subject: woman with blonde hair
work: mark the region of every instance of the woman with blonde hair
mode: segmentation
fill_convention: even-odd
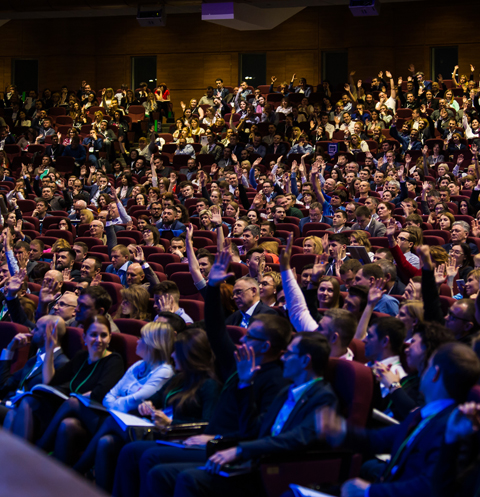
[[[369,256],[372,262],[375,254],[371,251],[372,247],[367,235],[365,231],[361,230],[357,230],[350,234],[349,242],[351,246],[364,246]]]
[[[95,219],[93,213],[88,209],[82,209],[80,212],[80,220],[81,220],[80,224],[89,224]]]
[[[259,248],[263,248],[265,253],[271,257],[272,257],[273,263],[278,265],[279,261],[279,246],[278,242],[272,241],[265,241],[259,245]]]
[[[404,323],[407,333],[406,339],[409,340],[413,335],[416,326],[424,323],[424,306],[423,302],[419,301],[407,301],[402,304],[396,317],[398,319]]]
[[[60,238],[52,245],[51,250],[52,253],[57,253],[62,250],[69,249],[71,249],[71,246],[67,240]]]
[[[259,278],[259,284],[260,300],[265,304],[271,307],[272,306],[276,305],[277,298],[277,294],[280,290],[282,286],[281,278],[280,273],[272,271],[263,274],[263,276]]]
[[[200,230],[214,231],[216,229],[212,222],[212,212],[208,209],[203,209],[198,214],[200,222]]]
[[[303,241],[303,254],[323,254],[323,247],[321,238],[314,236],[306,236]]]
[[[102,93],[102,101],[101,105],[103,108],[108,110],[114,98],[115,94],[113,88],[108,88],[103,92]]]
[[[97,132],[99,132],[101,123],[103,121],[104,117],[104,116],[103,112],[99,110],[94,113],[94,120],[92,124],[93,129]]]
[[[194,143],[194,139],[193,139],[191,130],[189,126],[184,126],[181,131],[181,137],[183,137],[185,139],[187,143]]]
[[[148,291],[143,286],[137,285],[133,285],[128,288],[124,288],[120,292],[123,299],[115,315],[115,318],[126,318],[144,320],[149,320],[150,318],[148,311],[149,300],[150,296]]]

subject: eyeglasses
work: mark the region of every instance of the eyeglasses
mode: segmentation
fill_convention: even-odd
[[[407,238],[402,237],[398,236],[397,239],[398,241],[403,242],[408,242],[411,241]]]
[[[68,304],[64,302],[60,301],[61,302],[57,302],[54,307],[56,307],[57,306],[62,308],[67,307],[77,307],[77,305],[75,304]]]
[[[470,322],[471,320],[457,316],[454,314],[449,310],[447,313],[447,319],[454,319],[466,322]]]
[[[250,287],[243,290],[238,289],[233,291],[233,297],[238,296],[239,296],[243,295],[246,291],[255,289],[253,288],[255,287]]]
[[[248,333],[244,336],[247,339],[251,340],[264,341],[268,341],[268,339],[264,338],[256,337]]]

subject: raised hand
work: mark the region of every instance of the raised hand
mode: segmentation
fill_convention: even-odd
[[[280,267],[280,271],[286,271],[290,269],[290,261],[292,253],[293,239],[293,233],[290,233],[287,242],[286,246],[281,252],[279,259]]]
[[[173,296],[169,294],[163,294],[158,297],[158,307],[160,312],[174,312],[175,306],[175,302]]]
[[[208,281],[209,285],[213,286],[217,286],[221,283],[225,281],[228,277],[235,276],[235,273],[227,273],[228,268],[232,257],[228,250],[224,250],[216,255],[215,262],[212,266],[209,276]]]
[[[479,237],[480,235],[480,225],[478,220],[474,219],[471,223],[473,237]]]
[[[330,407],[325,407],[317,410],[315,416],[316,433],[318,438],[327,440],[331,445],[336,446],[340,445],[346,437],[346,424],[343,419],[337,414],[336,410]]]
[[[422,149],[422,153],[425,157],[428,153],[428,147],[426,144]]]
[[[238,375],[240,383],[247,384],[251,383],[258,372],[261,369],[259,365],[256,365],[255,357],[255,353],[253,348],[244,344],[239,347],[235,353],[235,357],[237,368]]]
[[[439,285],[445,282],[445,277],[446,279],[445,272],[445,264],[440,264],[435,268],[434,272],[436,284]]]
[[[189,223],[185,225],[186,227],[186,240],[192,242],[193,238],[193,236],[194,226],[190,223]]]
[[[448,262],[445,266],[446,276],[446,277],[451,279],[455,278],[455,277],[457,273],[457,262],[455,258],[453,257],[449,257]]]
[[[475,68],[471,63],[470,65],[470,69],[471,73],[474,73],[475,69]]]
[[[29,257],[28,253],[20,252],[17,255],[17,259],[18,265],[20,269],[24,269],[26,270],[29,260]]]
[[[392,75],[390,71],[385,71],[385,74],[388,79],[392,79]]]
[[[71,281],[71,270],[67,268],[62,271],[63,279],[64,282],[68,282]]]
[[[18,333],[10,342],[7,347],[7,350],[13,352],[19,348],[30,344],[33,334],[31,333]]]
[[[54,301],[60,294],[59,290],[61,285],[58,281],[52,279],[50,280],[44,280],[42,287],[39,293],[39,296],[42,303],[49,303]]]
[[[385,282],[385,278],[378,278],[375,283],[369,290],[367,302],[374,309],[382,297],[386,292],[384,288]]]
[[[102,276],[100,272],[96,274],[92,280],[90,286],[99,286],[102,280]]]
[[[46,327],[45,334],[45,349],[47,354],[53,355],[53,353],[58,344],[57,329],[58,320],[54,322],[49,321]]]
[[[397,228],[396,222],[395,219],[392,218],[386,226],[386,236],[390,238],[391,237],[392,239],[395,235],[395,232]]]
[[[212,224],[216,225],[220,225],[222,224],[222,220],[220,208],[217,206],[215,205],[211,207],[210,210],[212,214]]]
[[[22,269],[10,278],[8,285],[8,292],[11,296],[15,296],[20,290],[24,282],[27,275],[27,273],[26,269]]]
[[[413,64],[409,64],[408,68],[407,68],[409,72],[413,73],[415,72],[415,68]]]
[[[416,251],[418,256],[421,260],[425,269],[428,270],[432,270],[434,269],[434,265],[431,258],[430,251],[430,247],[427,245],[422,245],[418,246]]]
[[[312,283],[318,283],[321,278],[325,275],[326,271],[326,265],[325,261],[323,261],[320,255],[317,255],[312,269],[311,280]]]

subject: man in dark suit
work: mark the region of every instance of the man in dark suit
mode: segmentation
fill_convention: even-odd
[[[457,404],[466,400],[470,390],[480,379],[480,362],[472,349],[462,343],[452,342],[441,346],[431,357],[421,379],[420,389],[425,398],[425,406],[414,411],[400,424],[379,430],[360,429],[348,426],[331,410],[322,410],[317,419],[317,430],[320,437],[325,437],[333,446],[344,444],[350,448],[371,454],[393,454],[390,463],[377,464],[375,483],[358,478],[346,482],[342,488],[342,495],[350,496],[359,495],[399,497],[406,495],[413,497],[431,495],[431,478],[439,456],[448,419]],[[401,388],[396,382],[392,389]]]
[[[38,320],[34,329],[31,335],[20,333],[16,335],[2,352],[0,358],[0,396],[4,402],[15,395],[18,390],[29,391],[34,386],[38,384],[43,383],[42,372],[43,361],[45,352],[45,342],[46,328],[48,324],[58,322],[56,329],[57,337],[62,338],[66,330],[64,321],[60,317],[47,315],[42,317]],[[37,353],[27,361],[24,367],[12,375],[10,370],[13,362],[15,350],[30,343],[38,348]],[[58,369],[69,361],[59,346],[54,353],[54,363],[55,369]],[[0,417],[2,420],[9,410],[5,406],[0,406]],[[14,298],[11,302],[16,300],[20,309],[22,309],[19,300]]]
[[[282,359],[284,363],[284,377],[290,379],[293,384],[280,392],[264,416],[255,416],[255,408],[250,400],[250,392],[255,374],[252,367],[252,360],[248,357],[246,347],[239,351],[239,365],[238,370],[240,381],[238,392],[238,403],[242,420],[242,441],[232,448],[217,452],[208,460],[205,471],[197,469],[189,469],[180,473],[176,480],[175,494],[186,497],[202,496],[246,495],[248,491],[254,496],[265,495],[259,472],[255,471],[236,477],[224,478],[217,475],[225,465],[256,460],[263,456],[299,451],[315,443],[315,409],[328,407],[335,410],[337,402],[336,396],[330,386],[323,378],[330,351],[330,347],[326,338],[318,333],[301,332],[297,334],[288,347]],[[152,478],[149,488],[158,488],[162,479]]]
[[[385,236],[386,231],[386,227],[383,223],[372,218],[371,211],[367,208],[369,207],[361,206],[356,209],[356,216],[357,222],[352,226],[351,230],[364,230],[370,233],[371,237],[380,237]]]
[[[318,202],[313,202],[310,207],[309,212],[309,216],[306,217],[300,220],[299,227],[301,234],[306,223],[312,222],[319,223],[325,223],[332,226],[332,218],[328,218],[323,215],[323,210],[322,205]]]
[[[47,145],[46,149],[45,150],[45,156],[50,157],[53,163],[54,162],[55,162],[57,158],[63,154],[65,148],[63,144],[59,144],[59,139],[58,137],[55,133],[54,135],[52,135],[51,145]]]
[[[260,300],[259,287],[257,280],[247,276],[246,276],[236,280],[233,290],[233,299],[238,309],[238,310],[228,317],[226,321],[226,325],[232,325],[247,328],[251,320],[258,314],[273,314],[277,312],[265,304]]]
[[[273,139],[273,143],[267,147],[266,153],[271,154],[286,155],[287,151],[287,145],[284,143],[282,143],[282,137],[280,134],[276,133]]]
[[[118,462],[113,495],[120,497],[128,497],[137,493],[140,485],[140,495],[147,484],[150,473],[171,476],[162,488],[168,488],[172,495],[176,475],[187,467],[195,468],[206,461],[206,444],[216,436],[231,436],[238,433],[240,429],[239,411],[237,405],[237,396],[240,379],[237,373],[237,365],[235,359],[237,348],[227,331],[221,299],[220,284],[225,280],[227,264],[219,269],[216,263],[213,268],[212,278],[207,286],[205,296],[205,329],[215,357],[216,370],[224,386],[220,394],[219,399],[203,434],[191,437],[185,441],[186,445],[195,444],[204,450],[186,450],[182,448],[160,446],[154,442],[137,442],[129,444],[122,450]],[[241,342],[255,351],[255,364],[259,367],[253,386],[250,390],[259,416],[265,414],[279,392],[289,384],[289,380],[283,377],[283,369],[280,357],[290,341],[292,329],[288,321],[276,315],[259,315],[251,324],[246,335],[242,337]]]
[[[174,232],[175,236],[179,236],[179,234],[186,231],[185,225],[179,221],[175,219],[175,213],[174,209],[170,207],[166,207],[162,213],[162,221],[157,222],[156,226],[160,232],[163,231],[170,231]],[[179,232],[178,234],[175,234],[175,230]]]

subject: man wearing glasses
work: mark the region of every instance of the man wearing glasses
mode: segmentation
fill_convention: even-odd
[[[258,281],[252,278],[246,276],[237,280],[233,289],[233,299],[238,309],[238,310],[226,319],[226,324],[229,325],[239,326],[243,328],[248,328],[250,322],[255,315],[260,314],[276,314],[276,311],[261,302]]]

